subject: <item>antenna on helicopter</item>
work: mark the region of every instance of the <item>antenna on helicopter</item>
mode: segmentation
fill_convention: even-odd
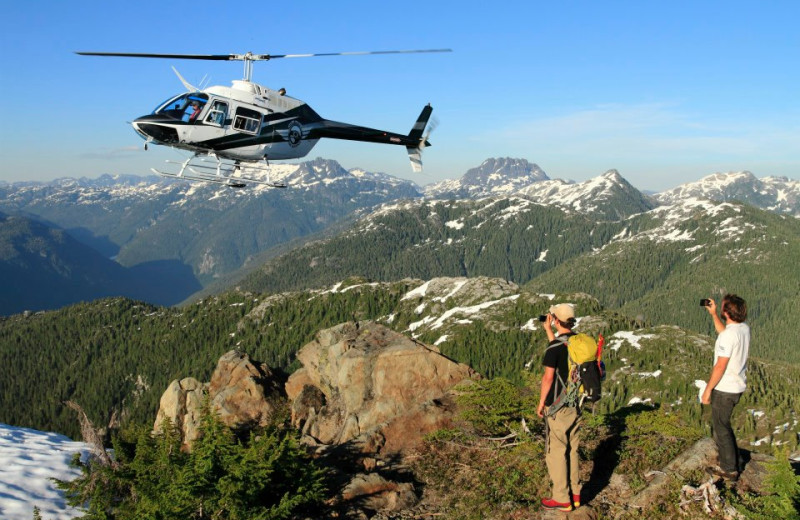
[[[200,89],[192,85],[186,81],[174,66],[171,66],[172,69],[184,86],[189,92],[195,92],[200,90]]]

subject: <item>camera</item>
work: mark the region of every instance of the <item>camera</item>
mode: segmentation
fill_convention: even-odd
[[[709,299],[701,299],[700,302],[700,306],[703,307],[709,307],[711,304],[711,300]]]
[[[541,315],[539,316],[538,317],[538,321],[541,322],[546,322],[547,318],[547,315]]]

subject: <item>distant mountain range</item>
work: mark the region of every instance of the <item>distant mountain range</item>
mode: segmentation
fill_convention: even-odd
[[[467,210],[456,204],[453,211],[480,211],[489,214],[501,206],[512,208],[524,203],[556,211],[557,220],[588,219],[587,228],[597,221],[614,222],[690,197],[717,200],[740,199],[761,208],[796,216],[800,215],[800,182],[774,177],[759,180],[747,172],[715,175],[653,196],[643,195],[614,170],[582,183],[550,179],[538,166],[523,159],[495,158],[467,171],[461,179],[437,183],[421,189],[412,182],[357,169],[347,171],[334,161],[320,159],[295,165],[271,166],[270,179],[287,183],[288,189],[279,190],[256,186],[240,190],[147,177],[105,175],[97,179],[61,179],[47,183],[0,183],[0,212],[41,222],[52,229],[62,229],[70,236],[121,266],[149,273],[150,280],[134,284],[136,291],[118,292],[130,282],[97,282],[107,286],[101,294],[122,294],[158,303],[176,303],[190,296],[197,289],[215,282],[218,291],[241,277],[237,271],[254,269],[277,248],[296,245],[327,230],[347,228],[354,217],[368,214],[380,204],[390,204],[377,212],[384,215],[398,201],[416,201],[419,209],[426,205],[422,200],[486,201]],[[532,276],[555,265],[554,246],[541,243],[537,255],[549,250],[548,263],[541,262],[508,278],[524,282],[527,271]],[[465,216],[448,220],[452,235]],[[316,277],[288,281],[292,284],[308,286]],[[468,266],[445,274],[457,275],[475,271]],[[516,249],[515,236],[508,236],[509,251]],[[30,308],[20,304],[7,306],[5,310]],[[8,291],[0,296],[10,302],[15,300]],[[506,201],[493,208],[488,200]],[[541,227],[535,220],[525,225]],[[122,271],[121,277],[129,277],[131,272]],[[502,272],[486,273],[503,276]]]
[[[131,268],[123,267],[73,238],[69,233],[23,217],[13,217],[0,213],[0,308],[0,314],[10,314],[27,310],[54,309],[77,302],[124,294],[135,299],[144,299],[161,304],[176,304],[170,296],[175,292],[193,292],[201,289],[189,270],[173,265],[168,261],[144,263]]]
[[[546,206],[521,197],[453,201],[419,200],[388,204],[358,220],[351,229],[331,238],[311,243],[271,260],[237,284],[244,290],[270,293],[326,286],[351,275],[382,281],[443,276],[491,276],[530,286],[538,292],[557,290],[594,294],[605,307],[622,310],[649,323],[674,323],[711,333],[708,316],[698,311],[698,301],[706,296],[720,299],[728,290],[759,301],[750,311],[754,322],[772,331],[774,341],[753,348],[761,355],[800,361],[790,347],[792,334],[787,326],[795,312],[800,312],[800,300],[796,297],[800,276],[795,260],[800,257],[800,220],[739,203],[689,199],[617,220],[595,220],[582,213],[565,213],[558,205]]]
[[[334,161],[317,160],[296,165],[272,166],[271,178],[286,183],[290,187],[280,190],[257,186],[243,190],[163,179],[159,177],[103,176],[97,179],[61,179],[47,183],[16,183],[0,185],[0,211],[60,228],[80,242],[124,267],[160,266],[172,273],[189,273],[189,283],[162,283],[159,288],[160,297],[140,291],[119,292],[119,284],[113,283],[103,292],[141,298],[153,302],[174,304],[183,300],[207,284],[245,266],[260,253],[295,239],[324,230],[362,208],[370,208],[385,201],[421,196],[418,187],[411,182],[358,170],[347,171]],[[0,294],[18,312],[28,308],[9,294]]]

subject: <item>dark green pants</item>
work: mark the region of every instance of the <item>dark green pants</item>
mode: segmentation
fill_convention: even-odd
[[[738,463],[738,449],[736,439],[731,424],[731,417],[733,409],[738,402],[742,394],[724,392],[714,389],[711,395],[712,423],[712,432],[719,454],[719,467],[726,472],[736,472],[740,471]]]

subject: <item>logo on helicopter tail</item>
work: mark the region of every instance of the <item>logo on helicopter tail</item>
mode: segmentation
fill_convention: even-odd
[[[296,121],[289,122],[288,129],[287,140],[291,147],[297,147],[300,143],[302,139],[302,127],[300,123]]]

